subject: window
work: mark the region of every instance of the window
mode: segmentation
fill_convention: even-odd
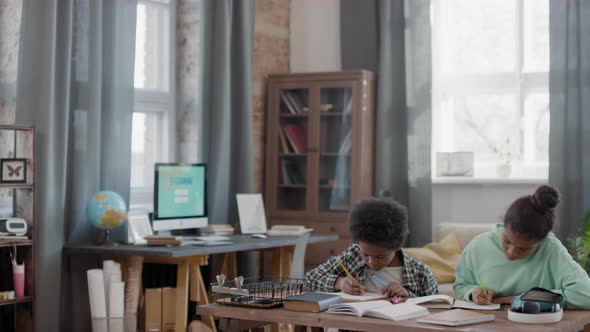
[[[499,166],[510,163],[511,178],[525,178],[546,179],[548,174],[549,108],[549,5],[548,0],[441,0],[432,2],[433,34],[433,159],[436,163],[436,152],[474,152],[474,178],[500,178]],[[433,162],[433,175],[436,167]]]
[[[139,0],[137,6],[136,45],[135,56],[135,101],[132,126],[132,145],[131,186],[130,209],[139,209],[152,210],[153,190],[154,162],[165,162],[173,159],[173,140],[175,117],[173,80],[175,32],[174,25],[174,3],[167,0]]]

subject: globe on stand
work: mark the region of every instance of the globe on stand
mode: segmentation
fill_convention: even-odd
[[[122,226],[127,218],[127,210],[125,200],[118,194],[111,191],[101,191],[94,194],[87,203],[86,210],[88,221],[91,225],[104,231],[106,236],[98,243],[104,245],[118,245],[110,239],[110,234],[112,229]]]

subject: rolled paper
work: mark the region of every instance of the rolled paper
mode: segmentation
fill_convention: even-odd
[[[111,282],[110,288],[109,299],[109,308],[108,310],[109,314],[109,318],[124,318],[124,294],[125,284],[122,282]]]
[[[92,269],[87,271],[88,286],[91,315],[92,318],[107,318],[106,309],[105,290],[104,283],[104,279],[103,270],[99,269]]]

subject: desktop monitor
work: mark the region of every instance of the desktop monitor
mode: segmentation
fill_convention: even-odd
[[[154,231],[164,231],[207,227],[208,223],[207,212],[206,171],[206,164],[201,164],[155,163],[154,190],[154,209],[152,226]]]

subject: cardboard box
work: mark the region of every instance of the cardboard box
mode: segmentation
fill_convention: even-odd
[[[150,332],[161,332],[162,322],[162,288],[156,289],[145,289],[145,331]]]
[[[176,302],[176,288],[167,287],[162,289],[162,332],[175,332],[175,324]]]

